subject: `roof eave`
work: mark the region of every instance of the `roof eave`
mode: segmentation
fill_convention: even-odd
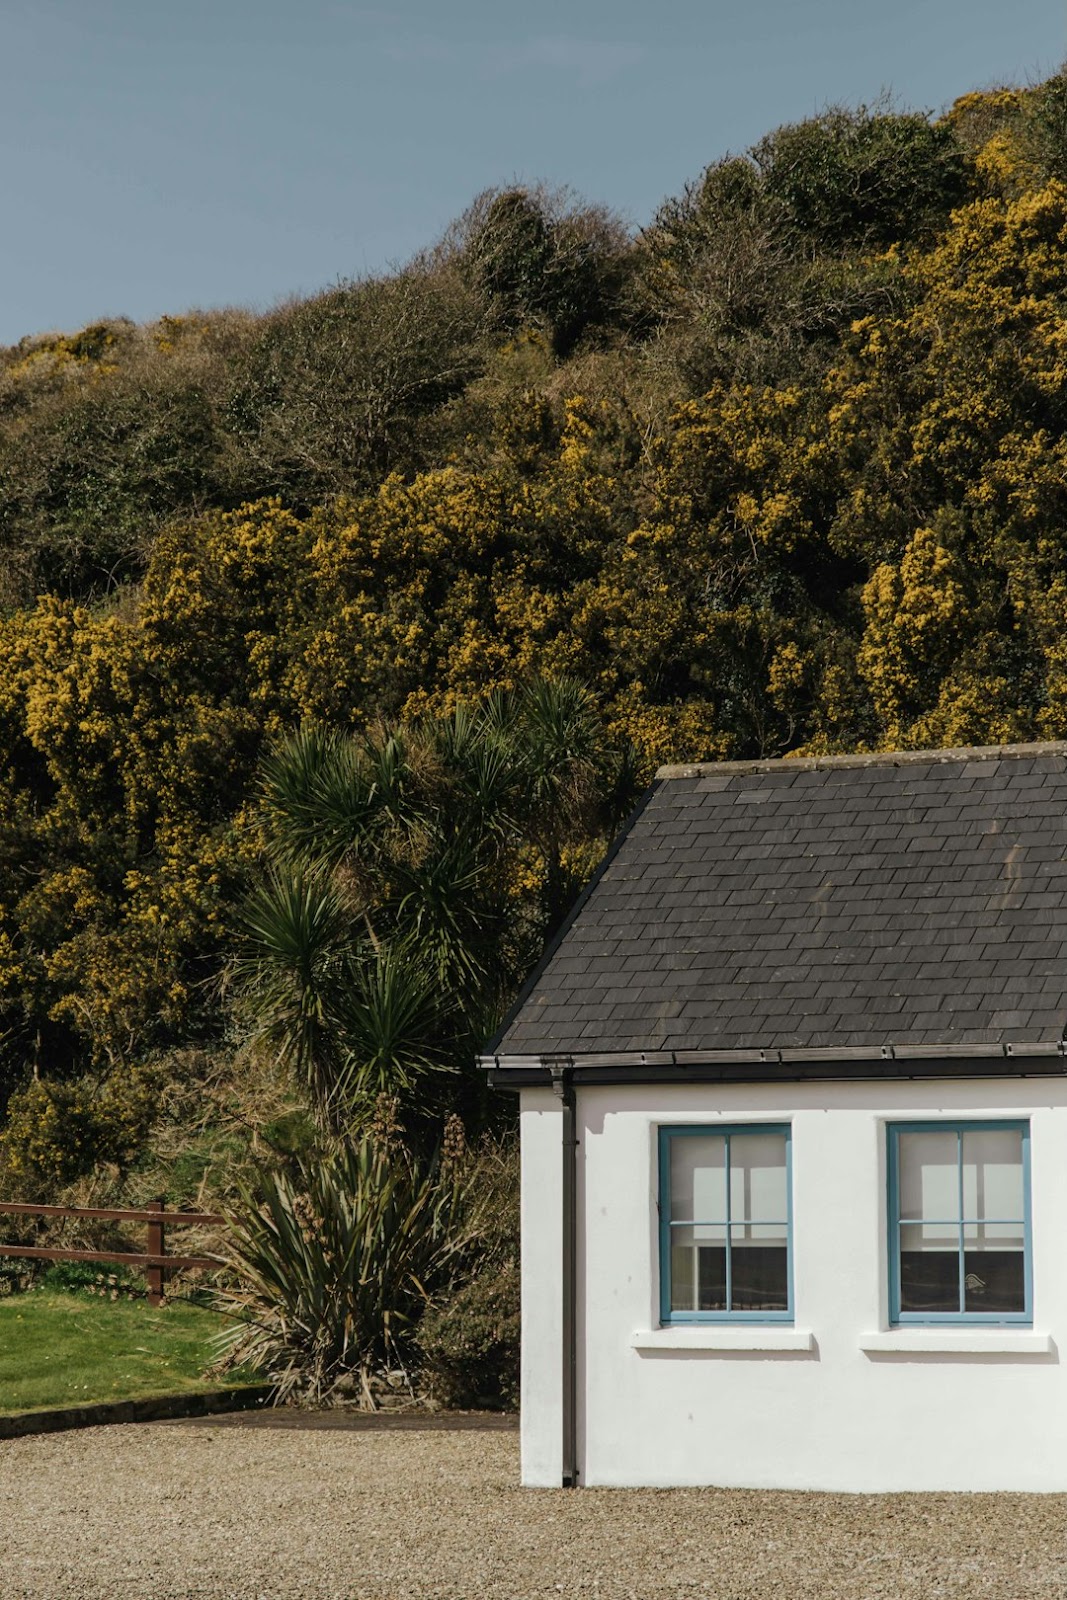
[[[617,1084],[706,1082],[727,1084],[793,1081],[868,1081],[881,1079],[1054,1076],[1067,1074],[1067,1042],[1059,1040],[1038,1043],[938,1044],[915,1046],[886,1044],[876,1047],[832,1047],[824,1049],[671,1050],[619,1053],[546,1052],[533,1055],[483,1055],[478,1060],[494,1086],[516,1088],[550,1085],[565,1076],[577,1083]]]

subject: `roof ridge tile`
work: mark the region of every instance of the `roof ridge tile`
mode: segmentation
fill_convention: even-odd
[[[656,771],[658,781],[736,776],[747,774],[820,771],[838,769],[882,767],[939,762],[973,762],[980,764],[1006,759],[1059,755],[1067,758],[1067,741],[1040,742],[973,747],[951,747],[928,750],[888,751],[807,757],[789,756],[736,761],[665,764]]]

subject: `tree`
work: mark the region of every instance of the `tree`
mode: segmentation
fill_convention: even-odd
[[[801,123],[782,127],[756,144],[752,153],[769,197],[782,203],[791,224],[817,248],[836,249],[846,246],[877,248],[927,237],[947,222],[950,212],[967,198],[968,174],[950,123],[930,121],[920,113],[894,113],[881,106],[852,109],[837,106]]]
[[[588,330],[608,327],[621,317],[630,243],[622,225],[603,208],[576,205],[568,192],[520,188],[502,191],[488,191],[477,199],[457,227],[458,249],[466,274],[484,298],[497,325],[510,332],[526,327],[541,327],[547,332],[558,355],[566,357]]]
[[[448,263],[425,259],[392,276],[346,284],[270,314],[235,374],[227,414],[235,456],[232,469],[242,497],[282,494],[289,506],[304,510],[332,495],[364,491],[395,470],[408,471],[425,464],[420,436],[425,420],[459,394],[484,366],[484,333],[482,304]]]
[[[481,1093],[470,1072],[473,1056],[635,796],[637,767],[632,751],[609,742],[592,696],[576,683],[537,681],[518,691],[495,693],[449,714],[354,737],[309,725],[284,742],[264,765],[262,790],[267,872],[245,910],[246,945],[235,974],[256,1025],[307,1083],[323,1123],[338,1130],[372,1115],[383,1094],[399,1101],[402,1116],[423,1127],[450,1106],[478,1112]]]

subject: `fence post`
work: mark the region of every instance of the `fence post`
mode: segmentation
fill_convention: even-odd
[[[147,1202],[146,1210],[160,1213],[159,1219],[149,1221],[147,1225],[147,1253],[151,1256],[162,1256],[165,1252],[165,1227],[162,1214],[164,1210],[165,1202],[163,1196]],[[147,1269],[148,1293],[149,1306],[158,1307],[163,1299],[165,1279],[165,1268],[161,1265],[149,1265]]]

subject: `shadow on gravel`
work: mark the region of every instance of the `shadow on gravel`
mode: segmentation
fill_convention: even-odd
[[[467,1412],[413,1413],[347,1411],[340,1409],[317,1411],[286,1407],[254,1411],[242,1411],[168,1421],[165,1425],[186,1428],[196,1427],[269,1428],[313,1430],[436,1432],[504,1432],[518,1430],[519,1419],[516,1413]]]

